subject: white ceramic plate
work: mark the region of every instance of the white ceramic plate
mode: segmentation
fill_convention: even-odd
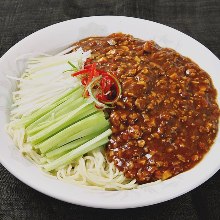
[[[135,37],[147,40],[152,39],[162,46],[172,48],[184,55],[189,57],[198,64],[211,75],[216,89],[220,92],[220,81],[219,77],[220,63],[217,57],[200,43],[188,36],[172,28],[153,22],[145,20],[125,17],[105,16],[99,17],[89,17],[76,19],[67,21],[50,26],[34,33],[24,39],[11,48],[0,60],[0,139],[1,143],[0,148],[0,161],[6,169],[19,179],[26,184],[39,191],[50,196],[70,203],[93,207],[108,208],[131,208],[150,205],[168,200],[181,195],[195,188],[211,177],[220,167],[220,162],[219,158],[220,152],[220,134],[217,138],[210,151],[198,165],[189,171],[158,184],[135,190],[114,192],[94,190],[80,187],[62,182],[44,175],[37,167],[21,156],[8,135],[4,132],[4,127],[8,120],[9,111],[11,99],[11,94],[15,87],[10,81],[6,79],[6,74],[15,75],[19,75],[15,67],[15,62],[16,58],[24,54],[30,53],[47,52],[57,52],[58,48],[62,49],[74,42],[86,37],[97,35],[105,36],[114,32],[122,32],[134,35]]]

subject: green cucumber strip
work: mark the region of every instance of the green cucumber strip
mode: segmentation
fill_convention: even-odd
[[[53,113],[55,118],[56,117],[71,111],[78,107],[82,102],[82,100],[85,100],[80,96],[82,96],[82,92],[83,90],[81,88],[79,89],[69,96],[68,95],[69,99],[65,100],[64,102],[57,106],[53,109],[47,113],[45,114],[26,128],[26,130],[27,132],[31,130],[41,123],[43,123],[47,121],[47,120],[51,120],[51,117]],[[79,99],[80,98],[82,99]],[[73,107],[74,106],[76,107]]]
[[[46,157],[49,159],[56,159],[67,153],[71,150],[76,148],[92,139],[97,136],[101,133],[103,132],[97,132],[89,135],[76,140],[69,143],[60,147],[60,148],[54,150],[47,153],[46,152]]]
[[[64,141],[58,145],[55,146],[50,149],[50,151],[55,149],[72,141],[85,136],[90,134],[96,131],[97,130],[99,130],[103,128],[104,126],[105,128],[105,130],[109,128],[109,124],[108,120],[104,120],[100,122],[99,121],[99,126],[94,127],[90,127],[86,129],[81,131],[82,132],[79,132],[68,138]],[[34,150],[35,149],[39,149],[39,145],[33,145]],[[87,117],[91,116],[93,114],[90,114],[92,109],[91,110],[87,112],[89,113]],[[91,112],[95,114],[98,112],[96,111],[97,112]]]
[[[71,142],[76,140],[87,136],[97,132],[97,133],[101,133],[105,131],[109,128],[109,122],[106,120],[102,120],[104,121],[99,122],[99,126],[92,126],[73,135],[68,138],[62,142],[57,146],[55,146],[48,151],[50,152],[54,150]]]
[[[17,124],[17,126],[24,126],[25,128],[27,127],[35,121],[53,109],[57,106],[59,105],[68,99],[70,94],[72,93],[79,88],[79,86],[72,89],[63,95],[59,98],[52,104],[48,106],[44,107],[40,109],[39,109],[30,115],[26,116],[22,118],[21,119]]]
[[[27,131],[28,136],[32,136],[44,129],[63,119],[63,118],[67,117],[68,113],[66,114],[61,116],[53,120],[47,121],[46,122],[39,125],[34,128],[30,131]],[[94,106],[91,106],[91,108],[87,110],[85,107],[85,110],[87,111],[82,110],[78,116],[78,113],[73,121],[73,123],[74,123],[98,111]]]
[[[64,107],[58,112],[54,111],[53,110],[48,113],[40,118],[29,126],[26,130],[27,134],[29,135],[33,135],[35,134],[43,128],[45,128],[52,124],[61,120],[64,116],[64,115],[69,113],[79,107],[86,102],[82,97],[77,99],[70,104],[66,106],[62,106]],[[63,112],[63,113],[61,116],[60,114]]]
[[[82,105],[68,114],[67,117],[66,117],[59,121],[55,123],[43,130],[29,138],[29,141],[34,145],[39,143],[43,141],[49,137],[55,134],[61,130],[67,127],[73,123],[75,118],[77,115],[78,112],[79,114],[81,110],[89,105],[91,103],[86,103]]]
[[[49,138],[43,142],[38,145],[39,149],[40,149],[41,153],[45,153],[49,151],[51,149],[55,147],[59,147],[60,145],[60,143],[62,143],[66,140],[71,136],[77,133],[82,130],[86,127],[91,127],[95,125],[100,123],[100,121],[107,120],[104,118],[104,114],[103,112],[99,112],[97,113],[92,115],[66,128],[55,135]]]
[[[46,171],[50,171],[58,168],[59,167],[66,165],[70,163],[75,159],[96,148],[101,146],[105,144],[109,141],[108,138],[108,136],[112,134],[111,129],[108,129],[108,130],[104,132],[100,135],[89,141],[77,148],[64,155],[58,159],[51,162],[43,166]]]
[[[93,133],[101,130],[104,129],[104,131],[108,129],[109,127],[109,122],[106,120],[104,120],[98,123],[100,124],[97,126],[93,126],[85,129],[71,136],[65,140],[62,144],[63,145],[64,145],[79,138],[80,138],[84,137]]]

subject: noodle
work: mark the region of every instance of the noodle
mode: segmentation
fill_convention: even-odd
[[[51,175],[55,175],[58,179],[70,183],[76,183],[74,184],[105,190],[125,190],[137,188],[138,186],[135,182],[135,180],[129,180],[124,177],[123,173],[116,168],[113,163],[109,163],[106,159],[103,148],[99,148],[94,150],[75,161],[71,164],[57,170],[55,174],[50,172]],[[33,150],[30,144],[25,143],[24,129],[13,129],[13,120],[7,127],[7,132],[11,135],[19,150],[23,155],[36,164],[40,167],[46,162],[37,152]]]

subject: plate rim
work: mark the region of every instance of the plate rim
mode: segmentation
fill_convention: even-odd
[[[149,203],[145,202],[146,203],[135,204],[131,203],[118,206],[116,207],[115,204],[110,205],[106,206],[103,203],[95,204],[93,200],[93,202],[87,202],[80,200],[75,199],[74,201],[64,197],[60,196],[58,196],[49,192],[44,189],[44,187],[36,187],[36,184],[33,184],[29,178],[28,182],[27,179],[23,178],[13,170],[1,156],[0,157],[0,163],[13,175],[18,179],[30,187],[40,192],[53,198],[58,199],[62,201],[70,203],[84,206],[97,208],[116,209],[133,208],[152,205],[155,204],[167,201],[182,195],[194,189],[202,184],[213,176],[220,168],[220,162],[218,167],[215,168],[217,169],[212,169],[212,172],[209,172],[208,178],[207,176],[203,176],[202,180],[200,180],[200,183],[195,183],[194,186],[189,189],[185,189],[180,193],[175,193],[166,197],[166,198],[161,201],[161,199],[158,199],[153,202]],[[4,53],[0,59],[0,65],[4,60],[13,50],[16,47],[22,42],[26,42],[26,39],[30,38],[37,33],[41,32],[50,27],[50,28],[59,24],[61,25],[64,23],[79,20],[79,21],[85,19],[93,18],[110,17],[126,19],[132,19],[146,21],[152,23],[158,24],[175,31],[178,32],[188,38],[189,38],[197,43],[198,43],[207,50],[216,58],[219,63],[220,64],[219,60],[215,54],[201,43],[184,33],[169,26],[156,22],[144,19],[124,16],[113,16],[106,15],[102,16],[93,16],[71,19],[53,24],[36,31],[33,33],[27,36],[18,42],[14,45],[5,53]]]

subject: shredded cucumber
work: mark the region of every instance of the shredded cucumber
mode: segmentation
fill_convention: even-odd
[[[58,168],[58,167],[66,165],[70,163],[75,159],[90,151],[107,143],[108,141],[108,137],[111,133],[111,131],[109,128],[108,130],[104,132],[100,135],[87,142],[79,147],[62,156],[58,159],[53,161],[52,162],[45,165],[44,164],[44,168],[46,171],[50,171]]]
[[[82,103],[83,98],[82,97],[82,92],[83,92],[82,88],[77,88],[75,91],[70,94],[66,96],[62,103],[57,102],[59,101],[54,102],[57,103],[56,107],[48,111],[47,114],[45,111],[44,115],[37,120],[35,120],[32,124],[27,127],[27,132],[31,131],[34,128],[38,125],[42,123],[45,123],[49,118],[50,120],[51,116],[55,119],[54,117],[58,117],[64,115],[64,114],[69,112],[80,106]]]
[[[49,152],[49,153],[46,154],[46,157],[49,159],[56,159],[62,156],[67,153],[71,150],[76,148],[90,140],[102,133],[103,131],[99,132],[96,132],[86,136],[87,137],[81,138],[80,138],[71,142],[60,147],[59,148]]]
[[[95,130],[96,124],[102,123],[102,121],[106,121],[105,117],[104,119],[104,114],[103,112],[99,112],[74,124],[61,131],[55,135],[49,138],[43,142],[38,145],[39,148],[42,153],[46,153],[47,152],[51,149],[55,147],[59,147],[59,144],[67,139],[73,135],[79,132],[87,127],[94,127]]]
[[[55,134],[66,127],[70,125],[74,122],[75,118],[77,115],[78,112],[79,114],[81,110],[89,105],[89,103],[85,103],[79,107],[68,114],[68,116],[46,128],[35,135],[29,138],[29,139],[32,144],[36,144],[41,142],[51,136]]]
[[[41,123],[35,127],[33,128],[29,131],[27,131],[27,134],[30,136],[32,136],[37,133],[46,128],[47,128],[52,125],[59,121],[68,116],[68,113],[65,114],[60,116],[61,117],[56,118],[56,116],[51,115],[51,119],[50,117],[48,120]],[[74,123],[92,114],[96,112],[98,112],[98,110],[94,108],[94,106],[89,105],[88,108],[84,108],[75,118],[73,121]]]
[[[55,102],[51,105],[45,107],[36,111],[30,115],[22,118],[21,119],[17,124],[17,126],[22,125],[26,128],[29,125],[47,113],[62,103],[69,99],[69,95],[77,89],[79,87],[76,87],[67,92],[66,94],[61,97]]]

